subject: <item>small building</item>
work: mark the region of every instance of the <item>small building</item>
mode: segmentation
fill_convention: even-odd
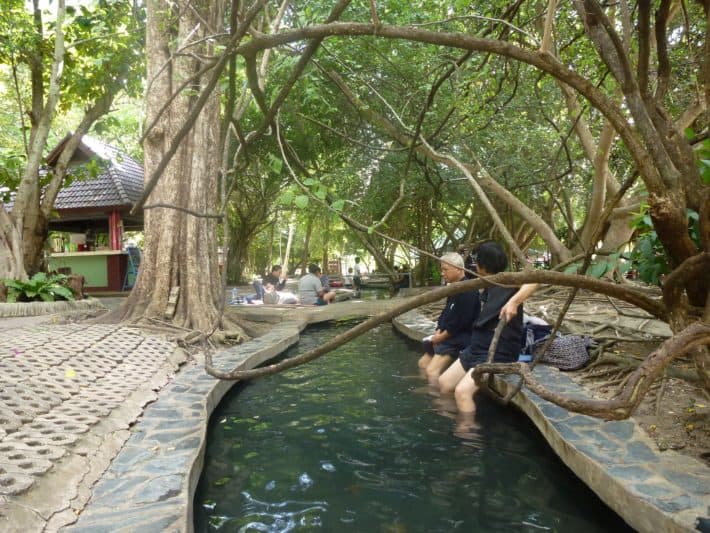
[[[120,291],[125,288],[129,263],[134,264],[134,254],[130,259],[127,251],[123,249],[123,231],[143,231],[143,214],[131,215],[130,210],[143,192],[143,165],[116,148],[88,136],[84,136],[73,156],[68,174],[73,180],[70,185],[60,190],[54,205],[55,216],[49,222],[49,231],[70,235],[68,239],[56,239],[49,243],[52,251],[48,259],[49,270],[82,274],[85,278],[85,290],[90,291]],[[47,157],[48,167],[55,165],[69,137],[67,135]],[[98,160],[98,174],[94,177],[87,176],[86,165],[93,160]]]

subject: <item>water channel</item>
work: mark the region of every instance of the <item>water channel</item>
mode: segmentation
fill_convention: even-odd
[[[209,426],[205,465],[194,501],[195,530],[240,532],[333,531],[391,532],[554,531],[565,532],[626,531],[631,529],[563,465],[525,415],[480,398],[476,426],[462,428],[445,400],[434,397],[417,370],[418,347],[396,334],[388,324],[376,329],[314,362],[274,376],[233,388],[214,412]],[[285,354],[286,358],[303,352],[352,325],[346,322],[308,328],[298,345]]]

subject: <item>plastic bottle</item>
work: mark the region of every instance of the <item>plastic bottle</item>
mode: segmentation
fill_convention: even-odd
[[[236,302],[238,293],[238,291],[236,287],[233,287],[231,291],[231,300],[232,302]]]

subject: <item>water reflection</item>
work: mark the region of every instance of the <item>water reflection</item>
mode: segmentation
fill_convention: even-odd
[[[442,531],[584,531],[623,530],[625,525],[557,460],[527,418],[484,399],[479,405],[475,421],[457,415],[451,397],[439,397],[416,372],[417,350],[383,326],[313,363],[264,380],[257,381],[230,393],[214,414],[210,425],[205,467],[195,499],[195,526],[197,531]],[[302,351],[319,344],[345,326],[311,329],[297,350]]]

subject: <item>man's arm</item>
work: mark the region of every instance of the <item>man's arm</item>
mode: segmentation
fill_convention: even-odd
[[[517,314],[518,307],[531,295],[536,291],[539,286],[536,282],[532,284],[523,284],[520,288],[501,309],[498,317],[503,318],[508,322]]]
[[[433,334],[431,338],[431,342],[434,344],[438,344],[444,341],[450,337],[450,333],[446,330],[442,331],[437,329],[436,333]]]

